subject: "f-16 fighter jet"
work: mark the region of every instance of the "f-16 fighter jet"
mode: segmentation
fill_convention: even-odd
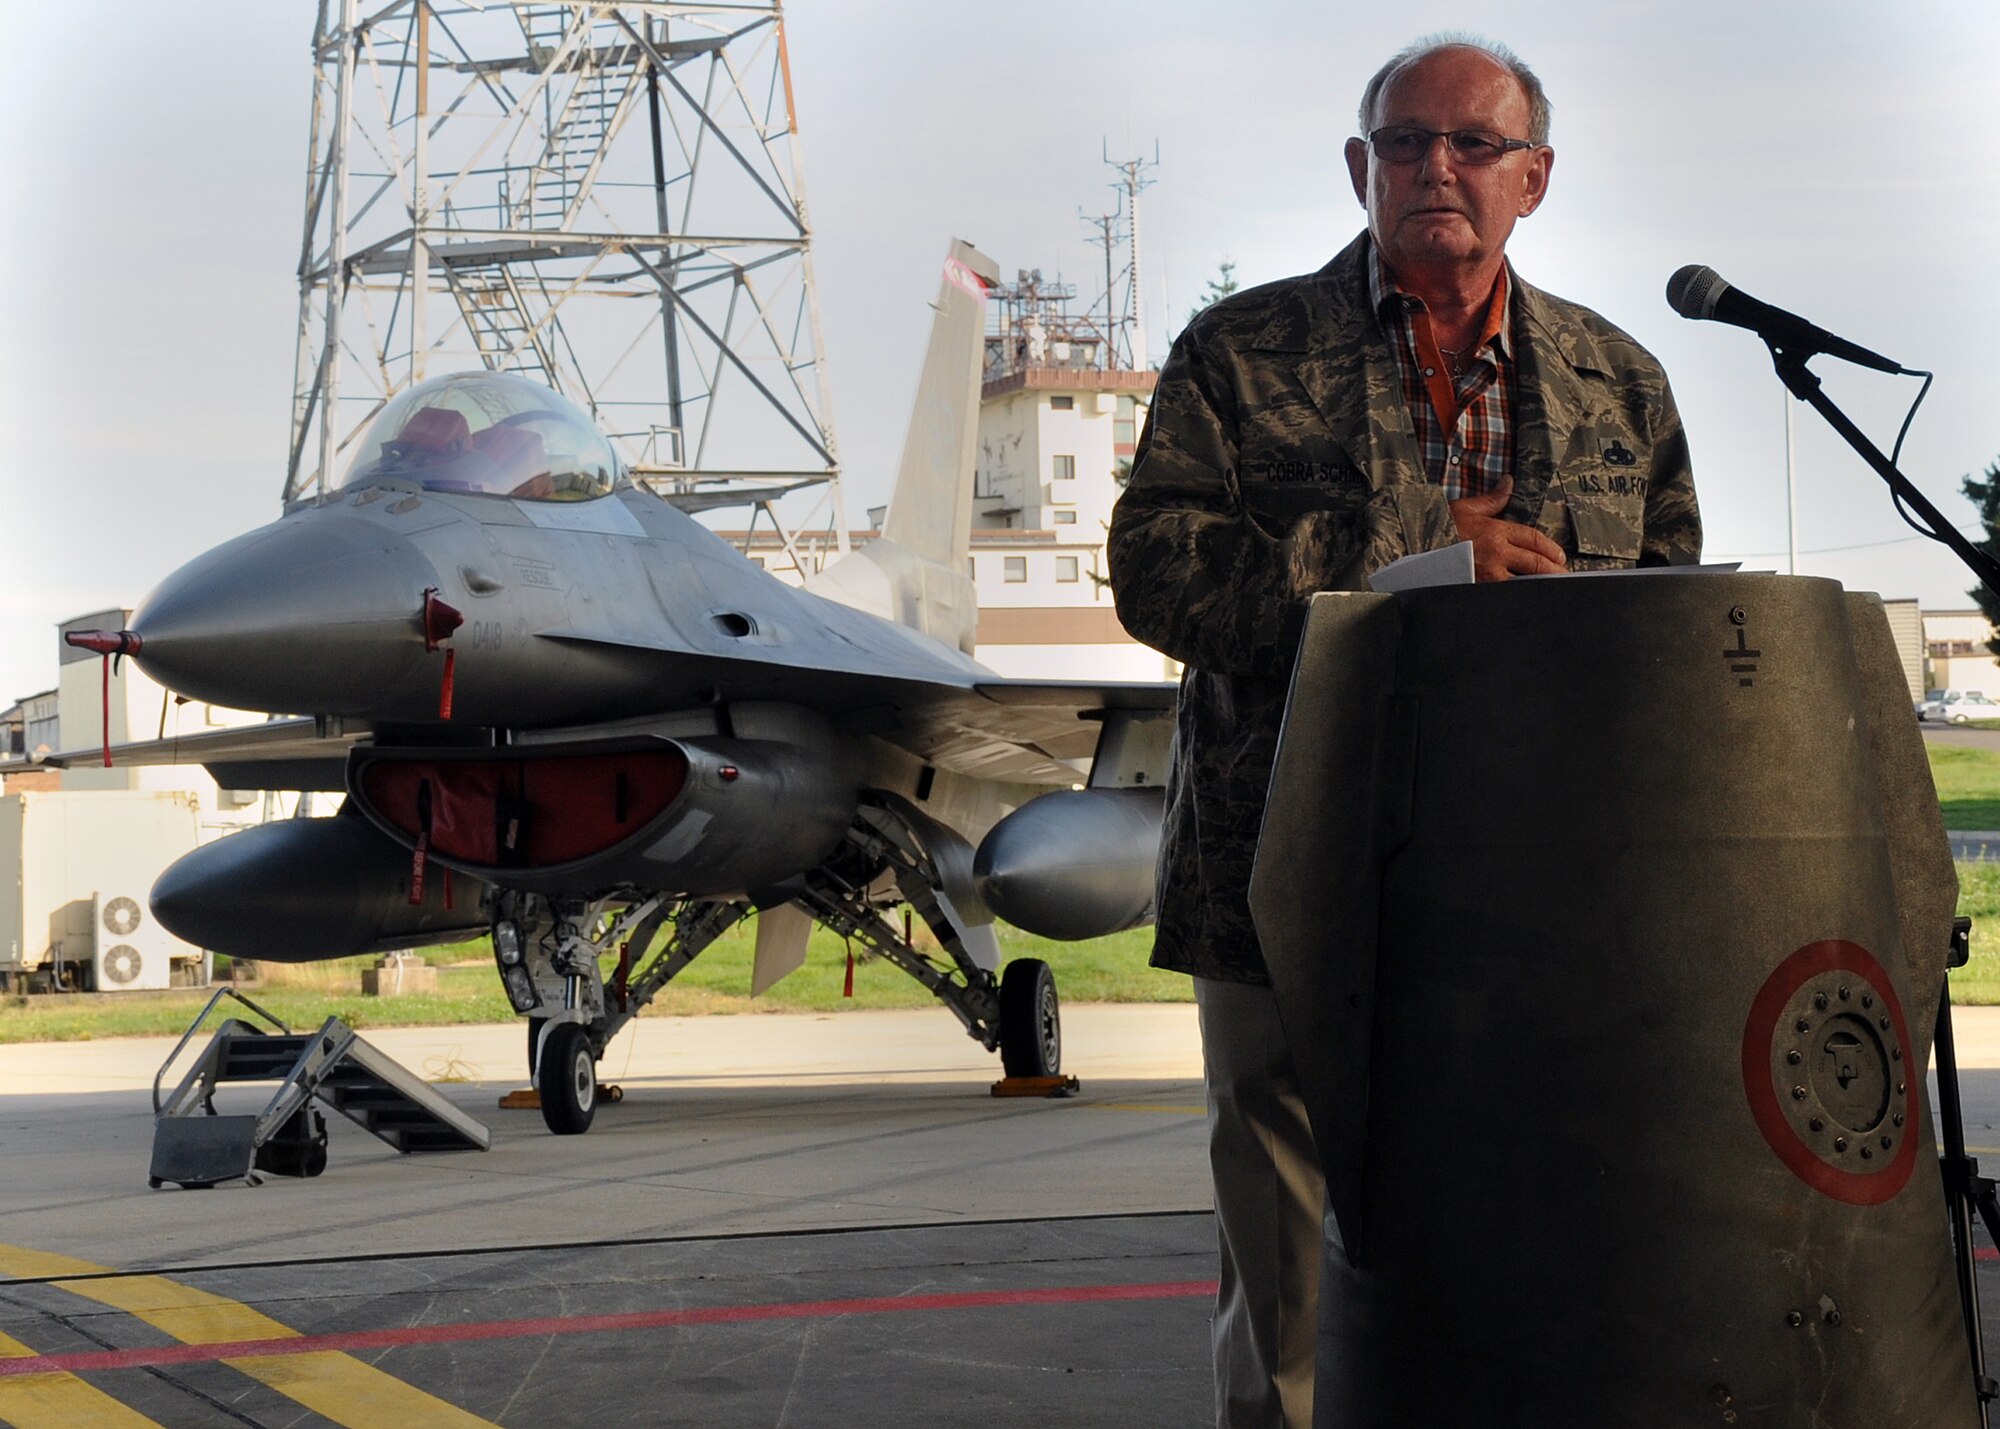
[[[597,1099],[595,1065],[610,1039],[721,933],[756,911],[755,992],[800,965],[815,921],[923,982],[1015,1076],[1060,1070],[1059,996],[1047,964],[1023,957],[1001,967],[994,917],[1057,939],[1092,937],[1149,920],[1172,700],[1171,686],[1044,684],[998,678],[971,658],[977,610],[966,566],[985,291],[997,275],[989,259],[958,243],[948,257],[915,410],[882,534],[796,589],[768,574],[674,505],[631,481],[591,417],[552,391],[518,377],[484,371],[429,380],[391,399],[359,442],[343,486],[183,566],[138,606],[129,629],[71,634],[71,643],[129,659],[183,697],[296,717],[125,752],[129,763],[198,759],[228,788],[343,789],[340,815],[264,824],[198,849],[166,870],[151,894],[160,922],[191,943],[245,959],[316,960],[433,943],[488,930],[506,995],[529,1023],[533,1071],[547,1125],[558,1134],[588,1129]],[[936,951],[916,947],[895,914],[906,903],[935,936]]]

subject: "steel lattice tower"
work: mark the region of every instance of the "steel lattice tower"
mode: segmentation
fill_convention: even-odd
[[[300,275],[301,301],[286,502],[320,498],[338,478],[343,451],[390,396],[427,376],[485,366],[542,380],[594,412],[643,482],[687,509],[751,505],[770,517],[801,569],[818,559],[821,537],[802,544],[792,533],[822,530],[843,550],[846,536],[781,2],[541,4],[499,0],[321,0],[314,41],[315,78]],[[802,487],[820,490],[810,512],[781,524],[773,502]]]

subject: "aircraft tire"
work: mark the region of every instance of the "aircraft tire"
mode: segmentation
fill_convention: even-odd
[[[592,1125],[597,1097],[594,1050],[582,1025],[566,1021],[550,1029],[536,1077],[541,1112],[548,1128],[557,1135],[581,1134]]]
[[[1047,1077],[1059,1075],[1061,1060],[1060,1007],[1053,971],[1045,961],[1032,958],[1018,958],[1005,965],[1000,988],[1000,1047],[1003,1070],[1008,1077]]]

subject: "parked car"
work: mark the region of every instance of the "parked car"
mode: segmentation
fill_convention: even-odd
[[[1918,710],[1919,718],[1924,721],[1964,724],[1974,720],[2000,720],[2000,703],[1988,698],[1983,691],[1971,690],[1967,691],[1948,690],[1940,692],[1941,698],[1928,701]]]
[[[1925,706],[1930,703],[1940,701],[1944,699],[1946,692],[1940,689],[1931,689],[1925,691],[1924,695],[1919,699],[1913,701],[1913,709],[1918,720],[1922,721],[1925,717]]]

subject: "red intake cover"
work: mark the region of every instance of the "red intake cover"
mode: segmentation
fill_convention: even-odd
[[[427,832],[431,852],[447,860],[491,868],[559,866],[604,852],[636,833],[667,809],[685,786],[688,764],[680,750],[669,748],[637,752],[528,759],[377,760],[361,771],[362,793],[375,813],[413,840]]]

